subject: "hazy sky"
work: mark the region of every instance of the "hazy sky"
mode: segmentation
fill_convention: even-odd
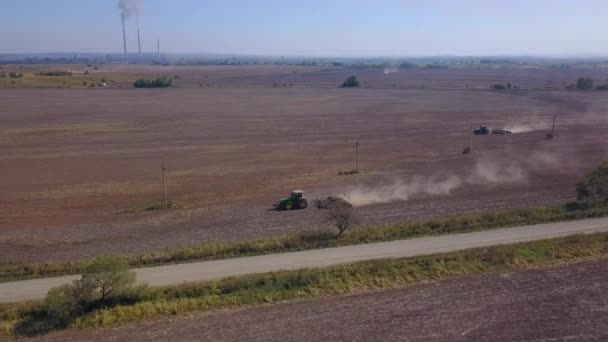
[[[512,54],[541,55],[608,55],[608,0],[296,0],[141,0],[141,32],[144,51],[156,50],[156,39],[160,38],[163,52],[238,53],[254,54],[295,55],[403,56],[414,55],[489,55]],[[120,15],[116,0],[0,0],[3,15],[0,21],[0,53],[71,52],[122,52]],[[135,21],[132,17],[128,22],[129,51],[136,51]]]

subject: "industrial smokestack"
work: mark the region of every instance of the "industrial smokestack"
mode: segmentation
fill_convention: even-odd
[[[125,23],[125,19],[126,18],[122,17],[122,26],[123,42],[124,58],[126,61],[128,57],[127,54],[127,45],[126,34]]]
[[[161,59],[160,52],[160,39],[157,39],[157,57],[159,63]]]
[[[137,22],[139,53],[141,58],[141,46],[139,36],[139,24],[138,20],[139,14],[139,0],[118,0],[117,5],[121,12],[121,16],[123,33],[123,41],[124,53],[125,61],[128,57],[127,47],[126,34],[125,23],[128,18],[134,14],[137,16]]]
[[[137,13],[136,18],[137,35],[138,41],[138,50],[139,58],[141,61],[142,56],[141,43],[140,37],[139,20],[139,16]]]

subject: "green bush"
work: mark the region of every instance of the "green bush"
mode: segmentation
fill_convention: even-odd
[[[48,71],[46,72],[39,72],[35,74],[38,76],[72,76],[72,72],[68,71]]]
[[[4,316],[20,317],[24,318],[14,329],[17,334],[24,335],[36,335],[70,326],[76,318],[83,316],[89,312],[117,305],[129,305],[151,298],[147,286],[132,287],[135,281],[135,274],[129,270],[129,265],[125,259],[117,257],[99,257],[83,267],[81,279],[76,280],[69,284],[53,288],[48,292],[43,302],[26,310],[18,308],[11,313],[0,309],[0,319],[4,319]]]
[[[350,175],[359,174],[360,172],[360,171],[356,169],[353,169],[349,171],[341,171],[341,169],[338,173],[338,175]]]
[[[596,88],[596,90],[601,91],[607,91],[608,89],[608,84],[604,84],[602,85],[598,85]]]
[[[341,85],[342,88],[345,88],[358,87],[360,86],[360,82],[357,78],[355,75],[348,77]]]
[[[79,300],[80,296],[76,287],[70,283],[62,286],[53,288],[48,292],[44,302],[44,310],[49,318],[54,321],[57,326],[67,326],[75,316],[80,315],[83,311],[82,303]]]
[[[134,82],[133,87],[138,88],[164,88],[171,87],[172,85],[172,78],[162,77],[158,77],[160,78],[152,79],[139,79]]]

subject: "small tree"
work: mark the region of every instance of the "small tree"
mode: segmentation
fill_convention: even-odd
[[[360,82],[355,75],[349,77],[342,83],[341,87],[346,88],[354,87],[358,87],[360,86]]]
[[[334,204],[328,209],[326,218],[328,222],[329,222],[338,229],[338,238],[348,229],[354,224],[355,224],[356,218],[352,207],[349,207],[338,204]]]
[[[135,274],[129,270],[129,266],[126,260],[118,257],[105,256],[96,258],[94,261],[85,267],[82,273],[82,278],[79,284],[83,290],[84,295],[87,291],[91,291],[98,296],[101,302],[113,296],[115,296],[129,289],[135,283]]]
[[[172,85],[172,78],[162,77],[158,77],[160,78],[152,79],[139,79],[134,82],[133,86],[136,88],[164,88],[171,87]]]
[[[596,87],[596,90],[601,91],[607,91],[608,89],[608,82],[607,84],[599,85]]]
[[[594,80],[591,78],[589,78],[579,77],[576,84],[576,89],[579,90],[592,90],[594,87]]]
[[[584,180],[576,185],[577,198],[580,200],[608,200],[608,161],[604,161],[597,169],[587,176],[586,176]]]
[[[76,280],[72,283],[53,288],[47,293],[43,308],[46,314],[46,318],[52,327],[67,327],[73,319],[99,305],[113,304],[108,301],[128,290],[133,291],[131,287],[135,281],[135,274],[129,270],[127,262],[123,259],[116,257],[98,257],[83,270],[81,279]],[[146,287],[135,288],[136,295],[143,298],[146,294]]]

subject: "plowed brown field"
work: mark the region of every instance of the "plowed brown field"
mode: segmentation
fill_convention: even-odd
[[[541,90],[544,84],[572,82],[573,71],[533,70],[418,70],[389,75],[365,70],[360,76],[367,86],[360,89],[341,89],[333,87],[348,71],[321,72],[311,68],[266,67],[161,69],[180,76],[175,89],[1,89],[0,95],[0,261],[41,261],[86,258],[100,254],[141,252],[153,249],[274,235],[326,227],[321,214],[312,207],[305,211],[277,212],[270,206],[294,188],[302,188],[310,199],[333,194],[361,193],[379,203],[358,207],[363,223],[387,223],[498,209],[546,205],[573,199],[575,182],[608,156],[605,139],[608,135],[608,99],[603,92],[574,92]],[[179,208],[161,211],[139,211],[162,197],[160,164],[167,165],[169,194]],[[469,129],[480,124],[514,129],[518,134],[473,137],[474,154],[460,154],[469,143]],[[536,89],[499,92],[478,90],[500,80]],[[359,175],[338,176],[338,171],[354,168],[354,142],[360,141]],[[558,112],[558,139],[545,140],[554,112]],[[272,87],[273,83],[282,83],[285,77],[302,78],[291,87]],[[117,70],[113,72],[153,75],[157,69]],[[219,87],[198,87],[206,78]]]
[[[320,340],[327,341],[602,341],[608,338],[608,301],[604,295],[608,289],[608,261],[602,260],[543,270],[535,270],[479,277],[415,286],[409,288],[345,297],[338,297],[250,308],[241,310],[154,321],[119,328],[54,334],[38,339],[46,341],[123,341],[135,339],[153,341],[304,341]]]

